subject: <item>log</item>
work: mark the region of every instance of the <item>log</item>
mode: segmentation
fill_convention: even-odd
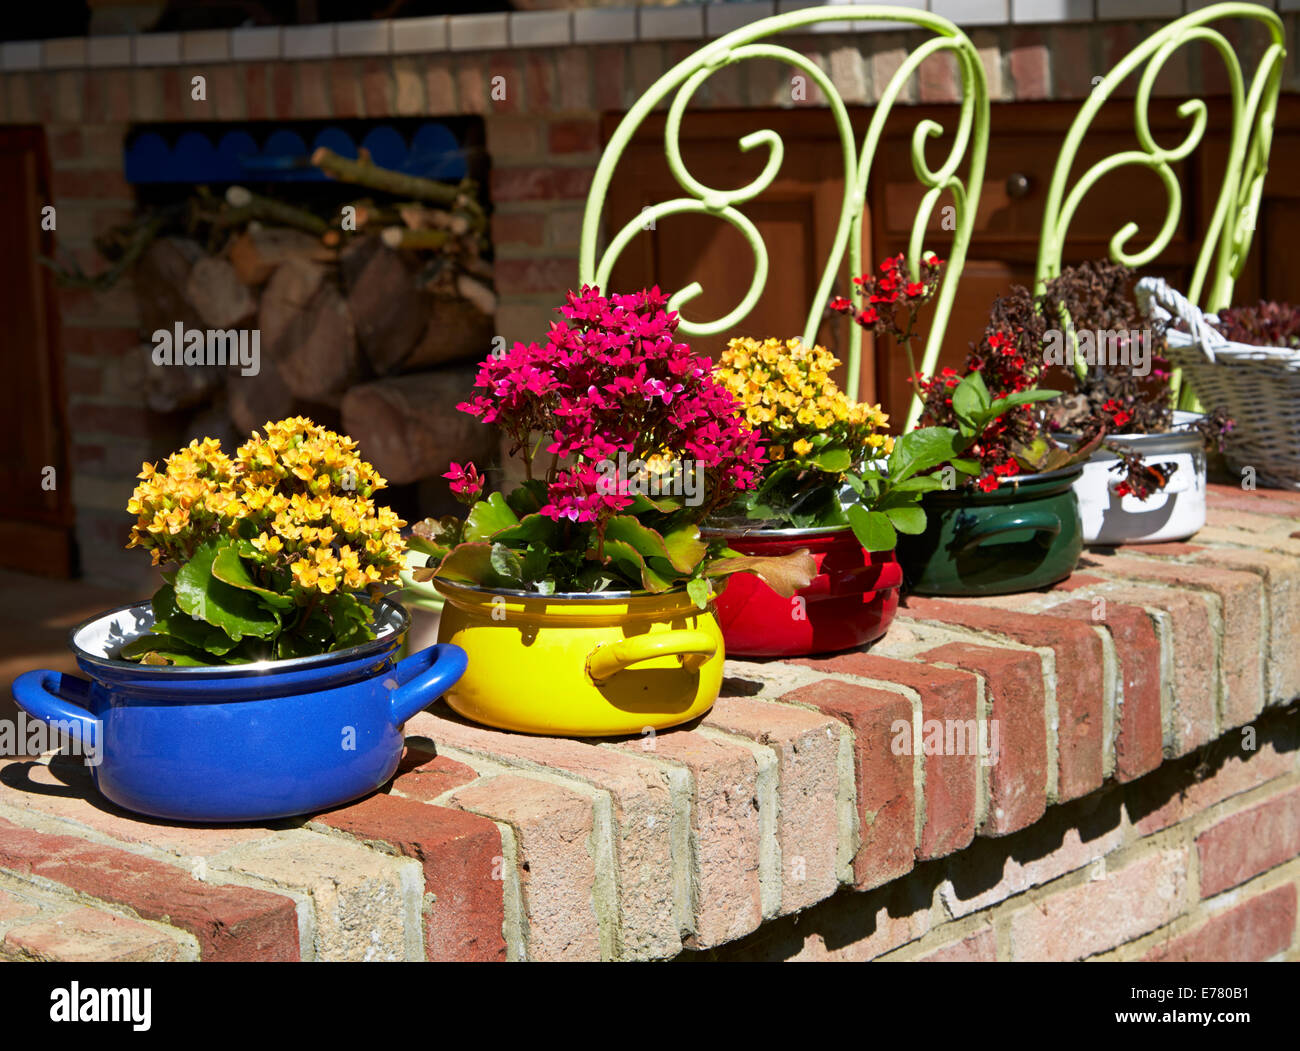
[[[340,256],[340,270],[347,297],[347,307],[355,325],[358,343],[374,372],[381,376],[397,372],[428,326],[428,308],[416,287],[412,271],[398,253],[383,245],[377,238],[368,236],[356,240]]]
[[[299,398],[338,407],[344,395],[363,375],[362,359],[357,344],[355,329],[345,301],[334,282],[324,281],[304,309],[290,322],[272,355],[277,369],[290,391]]]
[[[476,371],[475,366],[460,366],[434,371],[378,380],[353,388],[342,401],[342,420],[345,431],[358,441],[361,455],[393,484],[405,484],[444,474],[453,460],[461,464],[469,460],[482,466],[492,460],[497,443],[495,429],[454,408],[470,391]]]
[[[291,257],[318,262],[331,262],[336,255],[317,238],[298,230],[273,227],[267,228],[251,227],[231,241],[226,252],[240,282],[252,288],[264,284],[281,264]]]
[[[267,221],[278,226],[294,228],[319,237],[329,229],[329,223],[312,213],[281,201],[256,194],[242,186],[230,186],[226,192],[226,203],[231,207],[217,217],[219,225],[241,225],[254,219]]]
[[[191,270],[206,254],[198,242],[178,237],[165,237],[154,240],[142,255],[136,267],[132,283],[142,327],[147,335],[159,330],[172,331],[178,322],[189,328],[203,328],[198,313],[187,297],[186,291]]]
[[[265,423],[282,419],[293,414],[294,398],[273,363],[265,362],[257,376],[242,376],[238,370],[227,370],[226,388],[228,412],[238,433],[245,437],[255,429],[261,429]]]
[[[276,269],[262,294],[259,313],[259,324],[263,352],[275,359],[279,354],[279,347],[287,332],[326,280],[326,268],[302,256],[292,256]]]
[[[484,224],[483,211],[474,197],[478,187],[469,179],[456,186],[383,168],[370,162],[368,157],[352,160],[342,157],[325,147],[318,147],[311,156],[311,163],[322,170],[329,177],[406,198],[412,198],[462,210],[476,229],[482,229]]]
[[[466,274],[460,274],[456,280],[456,288],[459,295],[476,306],[480,312],[486,315],[490,318],[495,316],[498,300],[497,294],[485,284]]]
[[[430,303],[430,317],[428,325],[420,340],[401,363],[403,371],[419,370],[446,363],[471,359],[479,361],[487,357],[493,348],[495,329],[493,318],[483,313],[469,300],[453,296],[427,296]]]
[[[185,296],[208,327],[224,330],[240,326],[255,315],[258,304],[245,285],[240,282],[232,265],[225,259],[213,256],[204,256],[191,268],[185,288]]]

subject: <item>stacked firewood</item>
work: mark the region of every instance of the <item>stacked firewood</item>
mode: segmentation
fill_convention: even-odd
[[[236,434],[245,434],[269,420],[300,413],[337,425],[359,441],[362,452],[392,484],[412,483],[444,472],[449,461],[489,460],[494,443],[490,430],[454,408],[469,395],[478,362],[492,350],[496,301],[486,249],[484,217],[469,186],[443,184],[378,168],[365,157],[353,162],[321,150],[311,159],[331,176],[375,190],[383,200],[357,199],[328,219],[235,185],[220,200],[202,191],[191,204],[187,229],[160,236],[157,231],[136,251],[132,233],[119,233],[119,255],[135,251],[131,272],[145,337],[160,329],[258,330],[261,365],[257,375],[243,375],[238,367],[214,365],[146,369],[146,400],[156,412],[189,412],[210,431],[215,412],[226,414]]]

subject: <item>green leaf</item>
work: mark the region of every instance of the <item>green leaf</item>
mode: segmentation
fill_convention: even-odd
[[[906,432],[896,440],[888,462],[888,478],[891,485],[895,486],[915,474],[927,472],[956,457],[966,444],[956,430],[943,427],[927,427]]]
[[[211,658],[205,661],[202,652],[189,645],[181,638],[166,633],[157,633],[144,635],[123,646],[117,655],[124,660],[139,660],[149,654],[156,653],[167,655],[182,655],[188,658],[191,664],[198,665],[210,662]]]
[[[893,487],[895,492],[904,493],[921,493],[943,489],[943,480],[935,474],[928,475],[917,475],[907,479]]]
[[[537,543],[548,545],[553,544],[559,532],[559,524],[555,521],[539,514],[534,513],[524,516],[516,525],[505,528],[493,534],[491,540],[513,544],[524,543],[526,544]]]
[[[952,399],[952,408],[960,420],[974,424],[989,406],[991,400],[989,392],[979,372],[973,372],[961,380],[953,390]]]
[[[427,518],[415,524],[407,541],[407,545],[409,549],[431,555],[435,560],[439,560],[461,540],[462,521],[454,516],[447,515],[439,519]]]
[[[713,589],[708,579],[702,578],[695,578],[688,582],[686,588],[688,595],[699,609],[705,609],[713,595]]]
[[[1004,414],[1011,409],[1024,404],[1047,401],[1059,396],[1060,392],[1051,390],[1031,389],[1012,393],[998,399],[988,407],[983,422],[986,424]]]
[[[837,474],[848,470],[852,463],[852,456],[848,449],[843,447],[832,447],[823,450],[807,458],[805,462],[812,464],[824,472]]]
[[[893,550],[897,545],[897,534],[888,516],[882,512],[868,510],[859,505],[854,505],[848,509],[848,516],[855,536],[865,549],[870,552]]]
[[[176,602],[181,611],[219,628],[236,642],[246,636],[270,639],[280,631],[280,620],[275,611],[266,607],[255,594],[229,585],[212,576],[212,566],[220,545],[212,540],[197,548],[193,556],[177,573],[175,585]]]
[[[232,546],[222,546],[217,552],[212,564],[212,577],[236,588],[254,593],[268,605],[278,609],[286,609],[295,604],[292,596],[271,591],[257,585],[240,557]]]
[[[607,535],[603,548],[604,557],[609,562],[613,563],[613,567],[625,574],[633,581],[640,581],[645,564],[644,559],[639,552],[629,544],[623,541],[611,539]],[[592,549],[589,553],[594,558],[596,553]]]
[[[523,567],[521,561],[514,551],[504,544],[499,542],[493,542],[491,546],[489,561],[492,570],[503,580],[515,585],[522,583],[523,575]]]
[[[547,487],[545,481],[541,479],[531,479],[517,485],[505,499],[509,507],[520,518],[539,511],[547,502]]]
[[[491,563],[491,544],[484,542],[463,543],[454,548],[443,560],[432,577],[454,581],[491,586],[494,579],[494,573]]]
[[[912,505],[889,508],[884,512],[895,529],[899,532],[914,535],[924,532],[926,525],[926,513],[918,506]]]
[[[471,543],[489,539],[498,532],[518,524],[519,518],[499,492],[494,492],[485,499],[477,502],[472,506],[464,524],[463,540]]]
[[[844,481],[859,495],[865,495],[866,484],[862,478],[852,473],[845,474]]]
[[[668,560],[674,568],[680,572],[687,573],[694,571],[707,554],[707,544],[701,539],[698,527],[694,523],[670,531],[662,537],[668,554]]]
[[[220,656],[232,650],[238,644],[221,629],[183,612],[177,605],[174,588],[164,584],[153,597],[151,604],[154,616],[154,623],[150,632],[173,639],[177,647],[186,647]]]

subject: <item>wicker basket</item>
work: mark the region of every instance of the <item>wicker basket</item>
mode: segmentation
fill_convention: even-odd
[[[1147,316],[1158,321],[1183,321],[1188,331],[1170,327],[1166,332],[1170,362],[1180,368],[1204,407],[1225,406],[1235,424],[1226,442],[1225,455],[1233,470],[1253,468],[1259,485],[1300,490],[1300,350],[1249,345],[1228,341],[1213,327],[1218,318],[1204,313],[1160,278],[1143,278],[1136,286],[1137,300]]]

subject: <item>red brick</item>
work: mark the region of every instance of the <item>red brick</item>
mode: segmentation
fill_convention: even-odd
[[[56,200],[79,199],[133,199],[133,192],[120,169],[83,170],[59,169],[52,173],[52,190]]]
[[[835,718],[792,705],[741,697],[720,699],[704,719],[705,726],[735,734],[772,749],[776,753],[778,782],[777,834],[782,865],[780,913],[796,912],[829,896],[839,887],[840,791],[838,760],[840,745],[839,723]]]
[[[61,329],[63,351],[96,356],[116,360],[142,344],[137,329],[124,327],[85,327],[64,325]]]
[[[1244,793],[1288,773],[1300,765],[1300,756],[1289,741],[1275,738],[1276,729],[1262,723],[1252,727],[1257,739],[1248,742],[1240,732],[1223,737],[1208,756],[1193,757],[1178,765],[1166,768],[1142,782],[1137,791],[1130,791],[1125,801],[1132,822],[1140,835],[1144,836],[1191,818],[1230,797]],[[1225,746],[1231,750],[1224,755]]]
[[[1160,644],[1151,617],[1142,608],[1107,601],[1104,619],[1095,622],[1093,602],[1080,600],[1051,608],[1052,615],[1073,617],[1089,623],[1104,624],[1113,639],[1119,664],[1122,695],[1117,704],[1115,734],[1115,778],[1121,782],[1130,781],[1158,767],[1163,760],[1162,690]]]
[[[1109,950],[1168,924],[1182,911],[1186,888],[1186,854],[1181,849],[1150,853],[1105,876],[1049,895],[1011,914],[1009,925],[1011,959],[1018,961],[1077,960]]]
[[[493,874],[502,851],[500,832],[492,820],[460,810],[431,805],[380,793],[347,807],[318,816],[313,820],[368,842],[387,843],[403,856],[416,859],[423,865],[426,892],[434,897],[426,912],[425,949],[429,960],[480,961],[505,960],[506,948],[503,932],[504,912],[504,882]]]
[[[556,70],[550,54],[544,51],[528,53],[523,62],[523,77],[524,89],[520,109],[532,113],[544,113],[555,108],[554,103],[556,96]]]
[[[512,245],[519,245],[531,247],[541,247],[545,242],[546,213],[514,213],[497,211],[492,215],[492,244],[498,249]]]
[[[1022,614],[969,602],[911,597],[905,613],[907,617],[960,626],[1009,638],[1025,645],[1049,648],[1055,653],[1058,774],[1057,798],[1064,802],[1099,788],[1103,779],[1103,653],[1101,640],[1090,627],[1046,613]]]
[[[1103,578],[1076,571],[1069,577],[1053,586],[1052,591],[1071,591],[1093,586],[1105,582]]]
[[[920,860],[943,857],[970,844],[974,836],[980,767],[978,754],[961,755],[941,753],[922,756],[924,792],[917,805],[922,809],[922,829],[916,857]],[[846,674],[895,683],[916,691],[920,696],[923,723],[934,719],[947,725],[950,719],[964,724],[978,719],[978,679],[974,675],[930,665],[875,656],[859,650],[819,661],[799,661],[832,673]]]
[[[592,179],[593,169],[584,167],[564,168],[549,168],[531,165],[526,167],[493,169],[491,180],[492,199],[497,202],[534,200],[545,201],[585,199]]]
[[[62,914],[17,927],[7,932],[0,947],[0,955],[23,960],[66,962],[160,962],[182,960],[181,944],[166,933],[141,922],[84,907],[78,907]]]
[[[396,794],[427,802],[433,802],[439,796],[453,789],[472,782],[478,778],[478,772],[468,765],[441,755],[430,758],[424,755],[422,763],[420,753],[408,751],[411,765],[400,771],[391,788]]]
[[[299,960],[298,924],[295,903],[291,898],[243,886],[210,884],[193,879],[189,872],[130,852],[83,841],[75,837],[34,832],[0,818],[0,868],[20,876],[45,879],[106,902],[129,908],[143,918],[167,923],[191,933],[197,939],[203,960]]]
[[[1023,650],[1003,650],[964,643],[950,643],[922,654],[924,660],[949,664],[980,675],[985,679],[989,719],[997,724],[997,747],[988,774],[988,812],[980,831],[986,835],[1003,835],[1028,826],[1042,816],[1046,807],[1047,771],[1047,740],[1044,686],[1040,656]]]
[[[923,63],[919,70],[918,87],[921,103],[954,103],[960,100],[955,58],[947,53],[940,53]]]
[[[596,108],[603,111],[624,109],[625,53],[623,47],[600,47],[596,52],[593,64],[594,91]]]
[[[1116,549],[1117,554],[1128,556],[1134,555],[1152,557],[1181,558],[1194,555],[1207,550],[1204,545],[1181,542],[1161,542],[1163,543],[1123,545]]]
[[[689,948],[706,948],[730,942],[758,928],[763,918],[760,878],[760,830],[758,764],[752,749],[744,744],[682,729],[616,745],[622,750],[652,755],[657,759],[680,765],[689,771],[691,788],[690,815],[692,844],[690,874],[696,890],[692,897],[692,933],[683,940]]]
[[[14,921],[30,918],[39,914],[40,908],[36,903],[16,896],[0,889],[0,924],[8,924]]]
[[[1095,32],[1091,26],[1068,26],[1053,29],[1052,62],[1052,97],[1059,99],[1083,100],[1088,96],[1093,87],[1092,78],[1095,74],[1095,65],[1090,59]]]
[[[914,783],[915,758],[912,754],[912,704],[904,695],[829,679],[824,679],[786,694],[784,699],[809,705],[846,723],[853,732],[857,815],[862,841],[853,859],[855,887],[868,890],[905,874],[915,866],[917,798]],[[908,750],[895,752],[895,724],[901,721],[906,727]]]
[[[1129,22],[1114,22],[1106,25],[1101,29],[1102,39],[1102,60],[1098,71],[1103,74],[1115,68],[1140,41],[1139,26]],[[1128,77],[1112,91],[1110,97],[1117,99],[1133,99],[1135,78]]]
[[[1297,911],[1296,884],[1286,884],[1260,894],[1189,931],[1152,947],[1143,958],[1148,961],[1199,962],[1243,962],[1264,961],[1291,947],[1295,931]]]
[[[453,113],[456,108],[456,88],[454,72],[451,62],[446,59],[426,58],[424,77],[428,112],[434,116]]]
[[[592,800],[564,786],[511,774],[480,780],[456,792],[452,804],[510,824],[517,843],[517,872],[526,924],[526,957],[530,960],[593,960],[609,955],[610,945],[602,943],[601,918],[597,911],[596,864],[588,845],[594,834]]]
[[[557,297],[562,296],[563,290],[577,286],[578,264],[576,259],[534,259],[506,258],[497,260],[495,267],[495,278],[497,289],[508,296],[529,293],[551,293]]]
[[[273,106],[273,116],[278,119],[289,119],[295,115],[295,65],[289,62],[279,62],[272,67],[271,95]]]
[[[595,152],[600,150],[599,128],[596,121],[563,120],[551,122],[549,126],[548,142],[550,152],[554,154]]]
[[[1253,573],[1207,566],[1086,553],[1083,560],[1084,565],[1120,579],[1154,581],[1162,584],[1213,592],[1220,598],[1222,629],[1222,690],[1220,710],[1223,728],[1243,725],[1251,721],[1263,709],[1264,693],[1263,664],[1260,651],[1263,588],[1261,580]]]
[[[1300,854],[1300,788],[1296,788],[1225,818],[1199,835],[1196,840],[1201,872],[1201,897],[1207,898],[1239,884]]]
[[[208,74],[207,95],[214,117],[219,120],[226,121],[244,120],[246,114],[242,90],[244,85],[234,66],[227,64],[213,65]]]
[[[51,129],[47,139],[47,146],[52,164],[57,167],[62,161],[79,159],[84,153],[84,143],[81,129],[76,127],[69,128]]]
[[[1269,489],[1245,490],[1238,486],[1210,482],[1207,486],[1207,506],[1212,509],[1219,509],[1257,514],[1280,515],[1294,518],[1300,515],[1300,493]]]
[[[986,927],[971,934],[960,940],[949,944],[917,958],[919,962],[992,962],[996,960],[996,939],[993,929]]]
[[[361,82],[366,116],[371,117],[391,116],[395,111],[395,81],[387,60],[371,58],[364,61],[361,68]]]
[[[66,365],[64,369],[64,381],[66,391],[71,394],[84,395],[95,395],[101,393],[103,376],[102,369],[75,365]]]
[[[153,436],[154,428],[150,414],[137,411],[125,412],[122,408],[98,405],[84,404],[77,407],[74,417],[77,428],[82,433],[99,431],[132,437],[148,438]]]
[[[254,62],[243,66],[244,86],[248,120],[262,120],[271,119],[274,113],[268,90],[269,80],[267,64]]]
[[[1295,640],[1300,637],[1300,561],[1294,557],[1269,551],[1221,548],[1205,552],[1194,559],[1198,563],[1253,572],[1262,578],[1267,608],[1269,633],[1260,646],[1266,663],[1267,683],[1266,703],[1286,703],[1300,696],[1300,646],[1295,645]]]
[[[1014,87],[1014,95],[1017,100],[1042,100],[1050,97],[1049,51],[1040,31],[1017,32],[1013,37],[1011,50],[1008,59],[1008,68]],[[1060,55],[1059,61],[1070,61],[1066,55]]]
[[[303,117],[320,119],[332,116],[347,118],[359,116],[355,103],[356,83],[354,66],[351,75],[343,76],[337,67],[325,62],[300,62],[297,71],[297,89],[295,100],[297,114]],[[353,100],[350,109],[347,102],[348,98]]]
[[[590,48],[570,47],[559,50],[555,57],[558,94],[558,108],[564,111],[584,111],[593,109],[591,93]]]
[[[499,113],[516,113],[527,109],[526,100],[529,90],[521,63],[521,56],[516,53],[499,52],[492,55],[486,66],[486,72],[482,74],[484,103],[484,112]],[[540,108],[533,106],[533,112]]]

